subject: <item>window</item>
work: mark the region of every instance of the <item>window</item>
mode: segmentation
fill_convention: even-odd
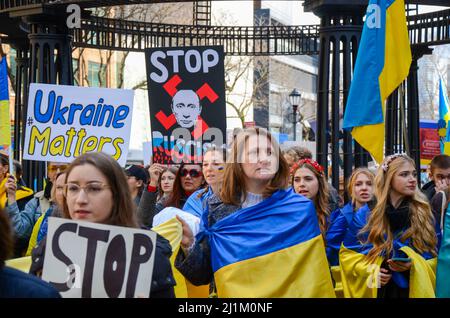
[[[101,65],[100,63],[92,62],[88,62],[88,78],[90,87],[101,87],[101,84],[104,88],[106,85],[106,75],[104,72],[101,77],[101,83],[99,79],[100,68],[101,70]]]

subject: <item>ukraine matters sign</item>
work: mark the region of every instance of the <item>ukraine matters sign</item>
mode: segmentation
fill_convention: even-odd
[[[28,160],[70,162],[80,155],[87,152],[104,152],[114,157],[121,165],[125,166],[129,145],[131,126],[132,110],[134,94],[133,90],[126,90],[99,88],[89,88],[59,85],[39,84],[30,84],[24,152],[23,158]]]

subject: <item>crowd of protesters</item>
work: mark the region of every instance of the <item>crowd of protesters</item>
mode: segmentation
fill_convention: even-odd
[[[344,252],[358,252],[368,264],[377,264],[380,269],[376,273],[380,283],[376,298],[409,298],[412,293],[412,267],[416,256],[425,261],[438,257],[445,215],[450,197],[450,156],[438,155],[431,162],[429,172],[430,181],[420,189],[413,160],[403,153],[386,157],[375,172],[366,168],[356,168],[347,181],[349,201],[344,204],[342,193],[332,187],[322,166],[315,161],[310,151],[300,147],[292,147],[282,152],[277,142],[266,130],[259,128],[247,128],[236,134],[229,150],[211,147],[205,151],[202,163],[182,163],[178,165],[164,165],[156,162],[145,168],[134,164],[122,169],[114,159],[104,153],[92,153],[81,155],[69,165],[52,162],[47,165],[47,177],[44,190],[35,194],[24,183],[20,176],[8,174],[8,157],[0,155],[0,297],[59,297],[58,292],[49,284],[40,279],[44,265],[47,225],[50,216],[96,223],[151,230],[155,219],[169,208],[176,208],[195,217],[200,224],[200,230],[194,229],[181,212],[176,218],[182,229],[181,248],[176,251],[162,235],[157,236],[151,293],[150,297],[174,297],[174,270],[178,271],[193,285],[209,285],[211,295],[220,295],[225,283],[216,281],[213,258],[220,257],[221,250],[212,250],[210,230],[228,218],[245,213],[258,213],[259,209],[267,209],[267,202],[281,210],[304,211],[305,206],[314,210],[305,224],[312,224],[317,228],[328,263],[326,272],[335,289],[355,274],[343,267],[338,276],[332,275],[332,268],[338,268],[348,261]],[[10,258],[26,257],[31,255],[30,275],[8,267],[5,263]],[[248,272],[241,274],[250,281],[262,280],[263,272]],[[267,244],[273,247],[280,242],[270,241],[271,233],[267,233]],[[274,224],[273,231],[284,231]],[[172,253],[176,253],[174,262],[170,261]],[[20,171],[20,164],[16,163],[16,172]],[[409,249],[416,253],[412,258]],[[307,284],[314,284],[312,277]]]

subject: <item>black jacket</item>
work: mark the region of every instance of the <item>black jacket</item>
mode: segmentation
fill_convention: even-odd
[[[435,185],[434,181],[430,181],[423,186],[421,190],[425,194],[429,201],[430,203],[433,197],[436,193],[435,189]]]
[[[164,199],[157,200],[158,192],[159,191],[149,192],[146,188],[142,194],[137,211],[138,218],[140,225],[149,230],[152,226],[154,216],[163,210],[166,206]],[[184,194],[180,199],[180,208],[183,208],[184,204],[185,204],[188,197]]]
[[[172,250],[169,241],[158,234],[156,243],[155,258],[153,272],[152,283],[150,295],[151,298],[175,298],[174,287],[176,283],[173,276],[170,261]],[[46,238],[43,238],[37,246],[32,250],[32,264],[30,270],[30,274],[41,276],[44,262],[46,242]]]

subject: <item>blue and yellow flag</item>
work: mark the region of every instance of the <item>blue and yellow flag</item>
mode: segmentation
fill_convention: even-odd
[[[325,251],[323,239],[320,231],[317,217],[313,203],[309,200],[295,193],[291,190],[278,190],[270,197],[254,206],[240,210],[220,220],[211,227],[207,228],[203,233],[208,235],[211,249],[212,268],[219,297],[247,298],[286,297],[335,297]],[[196,238],[201,239],[201,234]]]
[[[174,264],[176,257],[179,251],[183,232],[181,223],[175,218],[173,218],[157,226],[152,228],[152,230],[165,238],[170,242],[172,249],[172,254],[170,261],[172,268],[173,275],[176,282],[176,285],[174,289],[177,298],[207,298],[209,295],[209,285],[195,286],[188,281],[176,268]]]
[[[2,56],[0,63],[0,145],[3,149],[11,145],[11,127],[10,118],[9,97],[8,84],[7,63],[6,56]]]
[[[444,154],[450,155],[450,129],[448,129],[448,126],[450,118],[450,106],[446,87],[443,82],[442,78],[440,78],[439,93],[439,120],[438,124],[439,130],[439,136],[441,139],[441,153]]]
[[[402,82],[408,75],[412,58],[406,21],[404,0],[370,0],[368,8],[355,68],[344,116],[343,129],[352,129],[352,135],[355,140],[372,155],[375,160],[380,163],[383,158],[383,154],[385,135],[385,126],[384,122],[385,112],[385,100]]]
[[[374,245],[367,243],[368,233],[360,233],[362,229],[366,224],[370,214],[370,208],[366,205],[354,215],[353,221],[350,225],[339,253],[340,266],[342,283],[345,298],[377,298],[378,292],[380,287],[379,278],[380,268],[384,260],[394,255],[380,255],[377,259],[375,263],[368,263],[367,255]],[[391,278],[398,287],[405,288],[409,288],[409,298],[435,298],[436,266],[436,259],[429,253],[420,254],[411,247],[411,243],[409,239],[403,242],[399,239],[395,239],[393,243],[394,253],[395,256],[407,257],[411,259],[412,264],[408,281],[401,273],[393,272]],[[401,233],[396,233],[395,237],[401,237]]]

